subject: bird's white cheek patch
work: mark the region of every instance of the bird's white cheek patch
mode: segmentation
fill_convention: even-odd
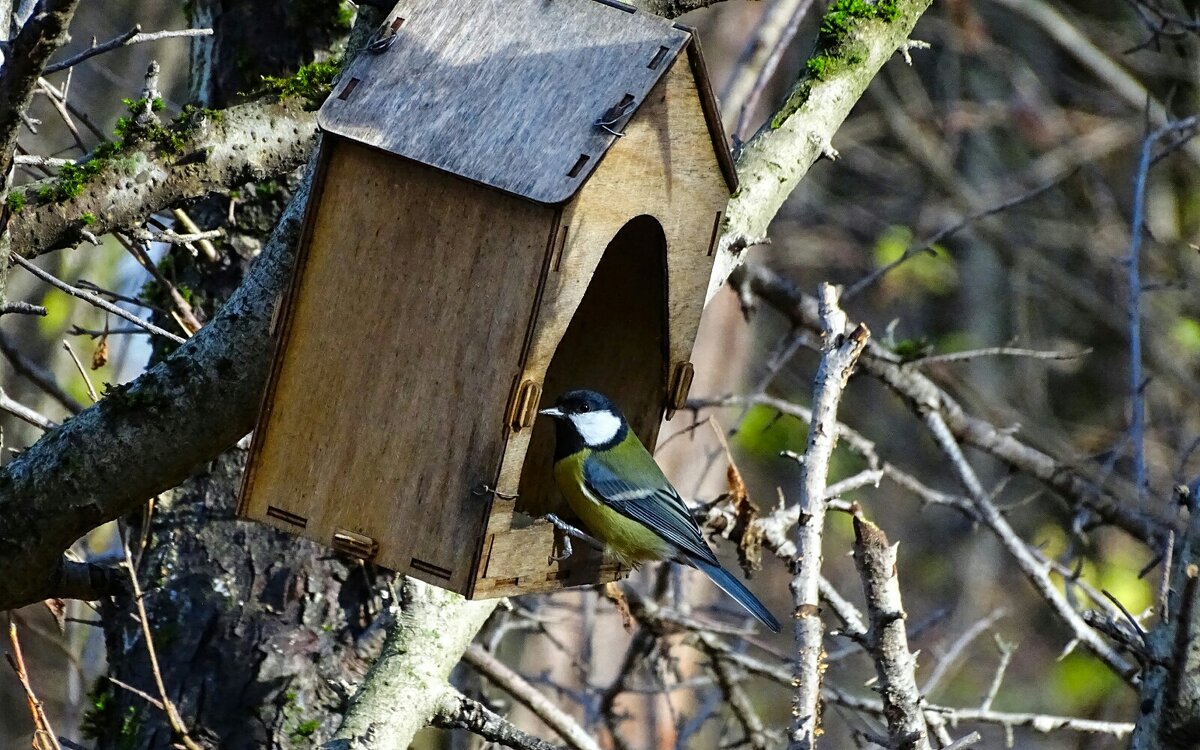
[[[620,419],[609,411],[592,412],[572,414],[570,418],[584,441],[589,446],[597,446],[607,443],[616,437],[621,427]]]

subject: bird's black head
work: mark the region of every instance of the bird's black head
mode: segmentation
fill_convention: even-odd
[[[543,410],[539,413],[556,419],[556,460],[574,453],[586,447],[595,450],[606,450],[624,439],[629,429],[625,419],[617,407],[603,394],[590,390],[572,390],[561,395],[552,408]]]

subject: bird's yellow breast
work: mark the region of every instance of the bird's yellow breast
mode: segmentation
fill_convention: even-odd
[[[633,567],[646,561],[667,559],[670,555],[670,545],[658,535],[642,524],[621,514],[607,505],[587,488],[583,474],[583,465],[588,453],[586,449],[558,461],[554,466],[555,480],[572,510],[582,522],[586,531],[605,544],[608,552],[621,563]]]

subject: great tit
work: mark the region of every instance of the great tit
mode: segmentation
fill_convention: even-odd
[[[670,560],[697,568],[771,630],[779,633],[780,625],[766,607],[739,581],[720,565],[688,508],[615,405],[605,396],[592,390],[573,390],[562,395],[553,406],[538,413],[556,419],[555,479],[572,510],[613,557],[632,568],[646,561]]]

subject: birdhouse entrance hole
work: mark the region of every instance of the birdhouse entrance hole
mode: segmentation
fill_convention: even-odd
[[[636,434],[652,449],[662,419],[667,382],[668,351],[667,248],[664,230],[656,218],[644,214],[627,222],[610,241],[548,367],[542,390],[546,406],[563,391],[579,388],[591,388],[607,394],[622,409]],[[544,417],[536,422],[522,470],[516,511],[536,517],[552,512],[570,516],[553,482],[554,424]]]

